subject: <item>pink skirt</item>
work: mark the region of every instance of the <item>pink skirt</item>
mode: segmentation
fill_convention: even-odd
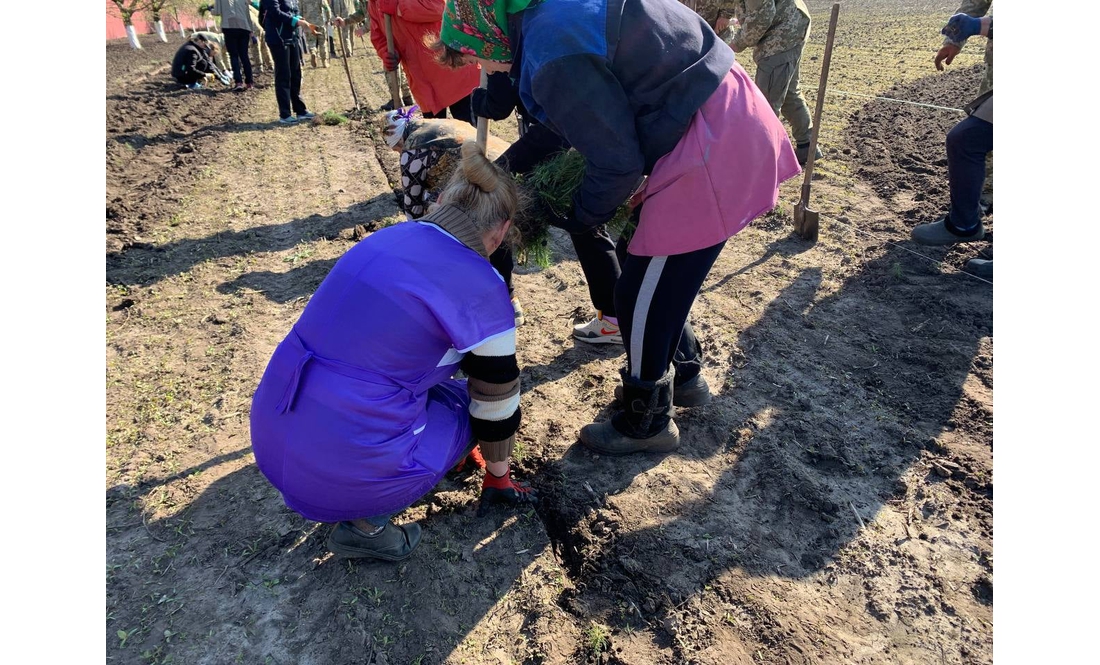
[[[628,247],[629,253],[639,256],[665,256],[685,253],[713,246],[735,235],[757,217],[772,209],[777,204],[779,184],[801,172],[786,131],[764,96],[739,64],[735,63],[718,88],[694,115],[685,134],[672,151],[659,160],[634,201],[644,201],[637,230]]]

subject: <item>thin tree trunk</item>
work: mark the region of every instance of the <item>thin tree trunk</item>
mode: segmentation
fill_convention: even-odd
[[[132,24],[127,24],[125,27],[128,39],[132,49],[140,50],[142,47],[137,35],[136,30]]]
[[[166,37],[164,25],[162,20],[157,20],[155,23],[155,27],[158,39],[163,42],[167,43],[167,37]]]

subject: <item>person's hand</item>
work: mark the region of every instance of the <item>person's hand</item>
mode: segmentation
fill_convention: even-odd
[[[728,28],[730,24],[730,19],[723,16],[719,16],[716,21],[715,28],[715,32],[720,34]]]
[[[561,229],[573,235],[577,235],[590,232],[592,228],[581,223],[571,211],[567,216],[561,216],[551,215],[550,221],[550,225]]]
[[[332,20],[335,25],[339,27],[343,27],[345,24],[345,19],[341,17],[336,17],[332,19]]]
[[[533,506],[538,500],[537,492],[525,483],[518,483],[511,478],[510,473],[500,478],[486,471],[481,494],[478,515],[483,516],[491,505],[500,504],[517,507]]]
[[[309,32],[314,35],[319,35],[320,33],[319,29],[316,25],[312,24],[307,21],[303,19],[299,19],[298,26],[302,27]]]
[[[981,20],[963,13],[959,13],[952,16],[941,31],[944,36],[955,42],[962,42],[971,37],[980,34],[981,30]]]
[[[934,60],[937,70],[941,71],[945,70],[943,64],[950,65],[955,57],[960,53],[961,47],[955,44],[948,44],[944,45],[937,53]]]
[[[388,52],[382,58],[385,70],[388,71],[396,71],[400,61],[400,58],[396,51]]]
[[[378,1],[381,13],[396,16],[398,11],[397,0],[375,0]]]

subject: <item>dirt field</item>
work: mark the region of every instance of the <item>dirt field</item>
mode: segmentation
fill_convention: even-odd
[[[520,269],[515,282],[528,319],[518,332],[524,408],[516,471],[545,497],[536,512],[476,517],[477,475],[451,479],[397,520],[421,522],[425,540],[412,558],[399,565],[337,559],[324,548],[329,526],[305,521],[288,509],[252,463],[247,422],[251,396],[268,359],[336,259],[364,234],[399,219],[393,195],[397,159],[380,145],[370,122],[280,128],[269,72],[251,93],[177,91],[164,70],[181,38],[131,53],[124,41],[107,44],[106,209],[106,644],[110,663],[392,663],[991,663],[993,636],[993,287],[957,271],[991,241],[948,250],[915,246],[908,229],[945,211],[947,195],[943,137],[961,114],[873,99],[882,96],[947,107],[967,103],[981,78],[981,49],[973,43],[943,75],[932,66],[940,26],[954,7],[918,0],[899,10],[882,0],[844,3],[825,107],[813,204],[822,214],[821,241],[812,245],[793,237],[790,217],[802,180],[787,182],[778,208],[729,241],[692,311],[706,351],[705,376],[718,394],[712,406],[679,412],[684,445],[675,454],[614,459],[592,455],[577,443],[578,428],[607,414],[624,351],[574,344],[569,331],[574,316],[592,316],[581,269],[558,236],[558,260],[549,270]],[[303,96],[312,111],[351,110],[352,100],[340,59],[328,69],[306,69]],[[387,98],[380,60],[360,41],[349,65],[361,99],[375,109]],[[814,102],[830,4],[813,1],[815,27],[803,64],[803,89]],[[514,122],[502,122],[492,131],[514,141]]]

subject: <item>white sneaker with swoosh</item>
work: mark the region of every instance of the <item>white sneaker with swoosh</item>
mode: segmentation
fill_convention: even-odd
[[[601,313],[597,311],[597,317],[584,324],[574,326],[573,336],[580,341],[596,344],[623,344],[623,339],[618,325],[603,318]]]

